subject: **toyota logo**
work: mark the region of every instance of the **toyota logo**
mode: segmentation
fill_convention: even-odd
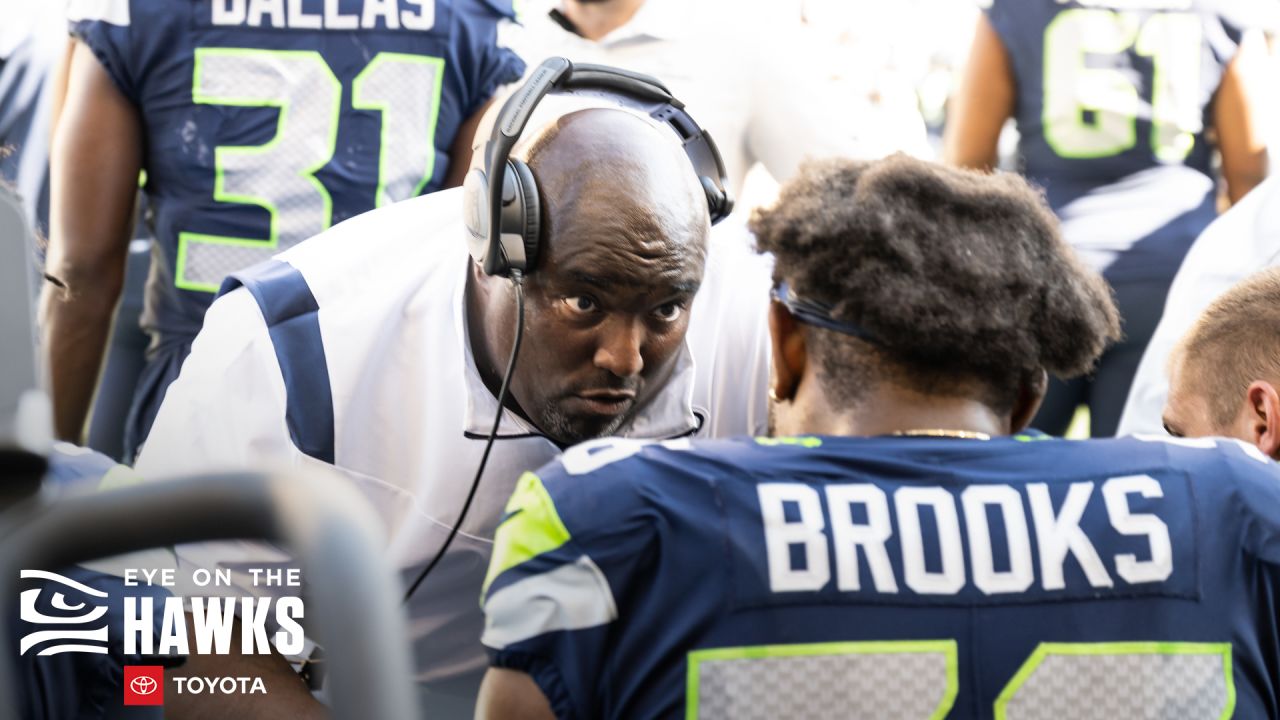
[[[143,676],[133,678],[130,682],[131,691],[140,695],[149,695],[154,693],[158,688],[158,684],[154,678]]]

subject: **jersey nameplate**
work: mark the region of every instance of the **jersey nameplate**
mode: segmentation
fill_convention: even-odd
[[[731,532],[734,539],[752,538],[735,553],[737,596],[742,605],[811,602],[970,604],[1049,601],[1077,597],[1156,595],[1193,597],[1197,595],[1196,532],[1187,477],[1140,474],[1119,477],[1011,484],[992,483],[946,484],[867,482],[835,483],[770,482],[748,487],[730,501],[754,504],[751,512],[736,513]]]
[[[210,26],[339,31],[364,30],[392,30],[429,31],[436,25],[436,0],[206,0],[207,10],[198,17]]]
[[[1076,4],[1086,7],[1099,7],[1113,9],[1138,9],[1161,10],[1189,10],[1192,6],[1192,0],[1058,0],[1059,4],[1065,5]]]

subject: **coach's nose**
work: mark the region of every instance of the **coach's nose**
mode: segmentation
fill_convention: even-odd
[[[643,370],[644,364],[642,353],[645,331],[643,322],[633,318],[613,318],[602,324],[594,359],[595,365],[619,377],[631,377],[637,375]]]

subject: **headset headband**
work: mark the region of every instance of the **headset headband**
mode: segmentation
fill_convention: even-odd
[[[504,168],[512,149],[520,137],[540,101],[548,94],[562,94],[603,97],[647,115],[676,131],[707,196],[712,225],[727,217],[733,206],[724,163],[709,133],[701,128],[661,82],[650,76],[612,67],[589,64],[575,65],[564,57],[552,57],[542,62],[521,88],[506,101],[501,109],[490,138],[484,148],[484,170],[487,181],[489,251],[484,259],[484,271],[490,274],[500,274],[506,262],[501,244],[501,220]]]

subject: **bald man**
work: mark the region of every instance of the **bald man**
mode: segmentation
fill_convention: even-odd
[[[1162,417],[1165,430],[1175,437],[1223,436],[1237,438],[1254,446],[1264,455],[1280,460],[1280,268],[1272,268],[1248,277],[1212,302],[1174,349],[1168,361],[1170,387]]]
[[[424,706],[435,717],[469,717],[485,664],[478,599],[502,507],[522,472],[539,467],[571,443],[608,434],[651,439],[762,433],[767,423],[768,338],[766,312],[770,263],[733,243],[710,243],[708,200],[672,129],[603,100],[565,115],[551,97],[543,102],[512,154],[530,166],[542,196],[542,251],[524,281],[524,336],[494,443],[469,512],[443,558],[407,600]],[[500,386],[513,342],[516,306],[512,282],[487,275],[467,250],[463,188],[409,200],[352,219],[280,255],[271,263],[234,277],[239,286],[215,301],[177,381],[168,392],[137,466],[148,477],[221,467],[324,463],[335,465],[357,485],[386,520],[389,557],[401,568],[406,591],[432,561],[459,520],[497,413]],[[180,547],[179,583],[193,566],[240,570],[290,560],[273,548],[241,544]],[[262,662],[262,658],[195,657],[179,674],[238,675],[234,662]],[[217,700],[243,702],[238,714],[305,693],[301,682],[258,696]],[[195,594],[270,594],[276,591],[237,574],[234,588],[202,587]],[[232,668],[206,668],[201,663],[230,663]]]

